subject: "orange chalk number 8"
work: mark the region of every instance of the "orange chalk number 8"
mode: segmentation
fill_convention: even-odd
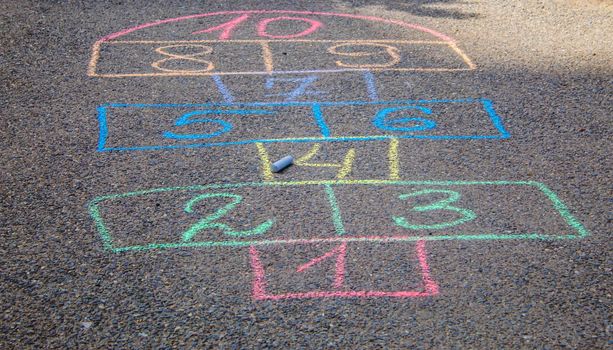
[[[172,46],[167,46],[156,48],[155,51],[160,54],[167,57],[150,64],[154,68],[165,72],[178,73],[199,73],[208,72],[214,69],[214,64],[210,61],[201,59],[197,57],[213,53],[213,47],[202,45],[170,45]],[[193,69],[189,70],[173,69],[164,68],[163,66],[172,61],[188,61],[194,64],[206,66],[202,69]],[[170,52],[167,50],[178,49],[181,48],[199,48],[201,51],[189,54],[179,54]]]

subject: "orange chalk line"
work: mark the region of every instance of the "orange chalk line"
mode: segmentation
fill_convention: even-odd
[[[390,45],[386,45],[381,43],[363,43],[364,46],[375,46],[384,47],[387,54],[392,58],[389,62],[381,64],[362,64],[356,65],[346,64],[339,60],[335,61],[336,65],[340,67],[359,68],[387,68],[395,65],[401,61],[401,57],[396,47]],[[338,52],[335,48],[351,45],[356,45],[353,43],[342,43],[330,47],[326,50],[330,53],[343,56],[356,57],[371,56],[377,53],[365,52]]]
[[[115,74],[90,74],[88,75],[94,77],[111,78],[134,77],[178,76],[200,76],[223,75],[261,75],[270,74],[274,72],[260,71],[248,71],[244,72],[221,72],[199,73],[191,73],[187,72],[181,73],[137,73]],[[345,68],[332,71],[328,70],[316,71],[318,70],[300,71],[287,71],[287,73],[293,73],[297,74],[306,73],[333,73],[359,71],[363,71],[367,70],[374,71],[388,71],[411,72],[447,72],[468,71],[475,70],[468,68],[404,68],[400,69],[388,68]]]
[[[108,41],[103,43],[108,44],[158,44],[179,43],[183,43],[187,44],[192,43],[259,43],[266,42],[264,43],[276,42],[283,43],[287,42],[326,43],[334,42],[343,43],[360,43],[364,42],[369,43],[395,43],[418,44],[434,44],[449,45],[450,42],[430,40],[397,40],[375,39],[358,39],[336,40],[322,39],[324,40],[300,39],[286,39],[248,40],[244,40],[238,39],[236,40],[178,40],[166,41],[162,40],[158,41],[154,40],[149,41],[145,40],[119,41]]]
[[[453,42],[435,41],[393,40],[368,39],[352,40],[316,40],[296,39],[294,40],[208,40],[186,41],[108,41],[103,43],[108,44],[177,44],[182,43],[186,44],[195,43],[256,43],[262,45],[262,52],[266,71],[225,72],[192,72],[188,71],[182,72],[146,73],[138,73],[98,74],[96,70],[100,57],[100,47],[103,41],[97,41],[92,47],[92,54],[88,66],[87,75],[94,77],[105,77],[109,78],[128,77],[180,76],[209,76],[214,74],[219,75],[252,75],[271,74],[273,70],[272,53],[268,44],[278,42],[330,43],[381,43],[404,44],[422,44],[445,45],[449,46],[464,62],[469,68],[398,68],[376,67],[348,67],[338,71],[360,71],[368,69],[372,71],[427,72],[450,72],[475,70],[476,66],[468,56]],[[330,71],[323,69],[322,72]]]
[[[91,58],[88,64],[88,68],[87,75],[90,76],[97,76],[96,71],[97,62],[98,62],[100,54],[100,47],[101,43],[102,42],[98,41],[92,46],[92,53]]]
[[[271,50],[268,41],[261,41],[260,43],[262,47],[262,53],[265,66],[266,72],[271,72],[274,70],[273,59],[272,51]]]
[[[470,70],[472,70],[476,69],[476,66],[468,56],[454,43],[449,43],[449,47],[455,51],[464,61],[468,66]]]
[[[193,45],[206,49],[202,52],[186,55],[179,55],[170,53],[165,51],[165,49],[177,47],[183,45],[169,45],[167,46],[159,47],[154,50],[161,55],[168,56],[167,57],[154,62],[150,65],[154,68],[165,72],[169,72],[173,73],[176,71],[174,70],[167,69],[160,66],[161,65],[168,61],[175,60],[186,60],[195,61],[201,63],[207,63],[207,68],[199,70],[186,70],[181,72],[188,73],[199,73],[212,71],[215,67],[211,61],[203,60],[196,58],[194,58],[205,54],[209,54],[213,52],[213,48],[208,46],[200,45]]]

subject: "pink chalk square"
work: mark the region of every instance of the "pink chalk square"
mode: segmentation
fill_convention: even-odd
[[[383,297],[406,298],[435,296],[439,293],[439,287],[431,276],[426,255],[425,241],[384,244],[376,243],[340,242],[332,243],[300,243],[268,246],[269,251],[250,245],[250,260],[253,273],[252,295],[255,300],[269,300],[323,298],[362,298]],[[399,243],[404,247],[415,243],[415,250],[407,255],[405,249],[398,249]],[[385,255],[385,259],[376,258],[370,254],[376,251]],[[391,269],[390,264],[396,267]]]

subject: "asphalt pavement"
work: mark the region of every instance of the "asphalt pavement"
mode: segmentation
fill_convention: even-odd
[[[611,214],[612,210],[613,4],[609,1],[458,2],[454,1],[358,1],[302,2],[277,0],[268,2],[136,1],[5,1],[0,15],[1,137],[0,349],[465,349],[603,349],[612,346]],[[274,174],[270,163],[291,154],[294,164]]]

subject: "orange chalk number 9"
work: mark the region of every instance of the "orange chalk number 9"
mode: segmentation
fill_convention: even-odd
[[[335,61],[336,64],[341,67],[354,68],[388,68],[400,62],[400,54],[397,48],[390,45],[378,43],[343,43],[330,47],[327,51],[332,54],[349,57],[371,57],[382,56],[387,58],[387,61],[382,63],[347,63],[340,60]],[[350,50],[349,47],[357,47],[362,50]]]

